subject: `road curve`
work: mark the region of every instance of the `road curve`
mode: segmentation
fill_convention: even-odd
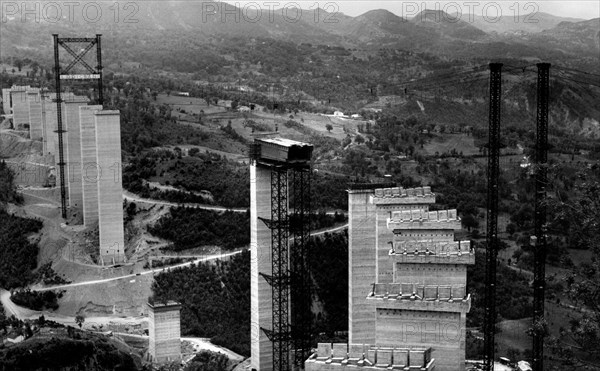
[[[228,208],[220,206],[214,206],[202,204],[192,203],[179,203],[181,204],[166,201],[162,201],[153,199],[149,199],[140,197],[129,192],[123,191],[123,199],[131,202],[131,201],[147,203],[161,205],[173,207],[186,206],[184,207],[197,208],[206,210],[221,211],[231,211],[239,213],[246,213],[248,208]]]
[[[42,291],[58,289],[65,289],[71,287],[99,284],[122,279],[134,278],[138,275],[143,275],[159,273],[171,269],[188,266],[202,262],[228,257],[239,254],[244,250],[240,249],[228,253],[211,255],[188,262],[170,266],[146,270],[138,273],[129,274],[121,276],[108,278],[104,279],[85,281],[74,283],[50,286],[38,289],[35,291]],[[344,223],[344,225],[317,232],[311,233],[311,236],[316,236],[328,233],[334,233],[346,229],[349,225]]]
[[[124,279],[133,278],[139,275],[145,275],[159,273],[171,269],[189,266],[196,263],[218,259],[219,259],[239,254],[244,250],[237,250],[232,252],[221,254],[209,255],[205,257],[197,259],[196,260],[166,267],[151,269],[137,273],[97,280],[84,281],[80,282],[67,284],[50,286],[38,289],[35,291],[42,291],[58,289],[64,289],[72,287],[90,285],[104,283]]]

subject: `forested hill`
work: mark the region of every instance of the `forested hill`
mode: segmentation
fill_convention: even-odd
[[[21,196],[17,194],[13,182],[14,174],[4,161],[0,161],[0,288],[9,289],[23,287],[31,282],[34,278],[33,271],[37,265],[38,245],[27,238],[32,234],[38,232],[42,227],[42,222],[38,220],[23,218],[13,215],[6,211],[7,202],[21,202]]]

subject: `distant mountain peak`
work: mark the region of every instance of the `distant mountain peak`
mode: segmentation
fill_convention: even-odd
[[[375,9],[362,14],[355,18],[362,18],[367,19],[371,21],[390,21],[394,20],[399,21],[406,21],[405,19],[387,10],[383,9]]]
[[[449,14],[441,10],[429,9],[425,9],[410,20],[417,22],[447,22],[454,23],[459,21],[461,17],[455,14]]]

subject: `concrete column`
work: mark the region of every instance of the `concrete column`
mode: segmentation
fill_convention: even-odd
[[[57,127],[57,109],[55,100],[56,98],[56,93],[48,93],[43,102],[43,108],[44,112],[43,117],[43,140],[45,144],[44,154],[48,153],[55,154],[55,159],[58,163],[58,134],[56,133]],[[65,93],[61,95],[63,99],[73,99],[73,93]],[[60,105],[64,107],[62,111],[63,119],[63,124],[65,119],[64,105]],[[65,137],[66,139],[66,132]]]
[[[11,95],[10,93],[11,89],[9,88],[3,88],[2,91],[3,105],[4,115],[8,115],[12,113],[11,104]]]
[[[42,115],[42,151],[43,155],[47,155],[50,151],[48,149],[47,136],[47,130],[46,119],[47,111],[46,107],[48,103],[46,99],[42,97],[41,101]]]
[[[263,222],[258,217],[271,219],[271,170],[259,165],[250,165],[250,194],[251,200],[250,211],[251,215],[250,222],[251,241],[250,245],[251,251],[251,367],[259,371],[271,371],[273,362],[272,343],[260,328],[272,329],[272,288],[261,274],[272,275],[271,256],[271,232]]]
[[[81,128],[80,134],[81,152],[81,164],[83,212],[83,219],[85,227],[94,227],[98,222],[98,182],[100,175],[96,155],[96,133],[94,116],[94,112],[103,110],[101,105],[89,105],[79,107]]]
[[[170,301],[166,304],[160,303],[148,304],[149,312],[149,347],[148,352],[152,358],[152,362],[162,363],[179,361],[181,358],[181,348],[180,339],[181,333],[180,315],[181,305],[176,302]]]
[[[11,91],[11,96],[14,128],[16,129],[26,124],[29,124],[29,105],[27,101],[27,92],[25,87],[14,87]]]
[[[42,104],[40,95],[39,91],[27,91],[27,99],[29,118],[29,131],[31,140],[42,140]]]
[[[122,194],[122,174],[120,126],[120,111],[96,111],[94,115],[95,125],[97,163],[101,172],[98,183],[98,213],[100,248],[100,255],[104,263],[121,262],[125,260],[124,251],[123,199]]]
[[[372,285],[376,279],[376,211],[372,200],[373,190],[349,190],[349,267],[349,314],[349,343],[375,343],[375,307],[365,299],[372,290]]]
[[[57,133],[55,132],[57,129],[57,114],[56,103],[46,98],[43,102],[43,132],[44,154],[52,153],[50,154],[57,154],[55,146],[57,146]]]
[[[69,170],[66,172],[68,185],[69,201],[69,207],[81,210],[83,202],[82,193],[81,170],[81,155],[80,132],[80,126],[79,107],[87,105],[88,99],[84,97],[77,97],[77,99],[64,102],[64,109],[63,124],[66,128],[67,133],[63,133],[63,140],[66,139],[64,147],[66,150],[66,166]]]

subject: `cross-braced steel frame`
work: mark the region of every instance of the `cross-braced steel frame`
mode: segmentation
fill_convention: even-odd
[[[485,298],[484,341],[484,371],[494,371],[495,340],[496,304],[496,270],[498,247],[498,195],[499,177],[500,135],[501,109],[501,63],[493,63],[489,64],[490,72],[489,122],[488,161],[488,180],[487,199],[487,223],[486,274],[485,281],[486,285]]]
[[[312,318],[311,303],[311,279],[309,271],[309,252],[308,243],[310,236],[310,168],[305,167],[291,169],[294,196],[292,205],[293,211],[291,218],[290,231],[293,238],[293,247],[290,251],[291,278],[292,338],[292,344],[294,348],[294,365],[303,369],[305,360],[310,356],[311,340],[311,324]]]
[[[533,338],[533,355],[534,371],[543,371],[543,358],[544,334],[541,327],[544,323],[545,262],[545,257],[547,245],[546,236],[546,204],[547,168],[548,132],[549,88],[549,77],[550,63],[538,63],[537,93],[537,116],[536,155],[535,160],[536,166],[535,183],[536,187],[535,200],[535,230],[536,242],[534,248],[534,298],[533,302],[534,308],[533,321],[534,325]]]
[[[272,294],[272,314],[273,320],[271,338],[273,345],[273,371],[289,371],[290,347],[289,306],[289,250],[288,246],[289,228],[288,203],[288,168],[281,166],[272,167],[271,176],[271,219],[270,223],[272,250],[272,274],[271,278]]]
[[[61,80],[64,78],[83,79],[93,79],[97,80],[98,90],[98,104],[103,105],[102,61],[101,54],[101,35],[97,34],[95,38],[59,38],[57,34],[53,34],[54,44],[55,74],[55,81],[57,112],[57,128],[59,151],[59,163],[61,198],[61,209],[63,218],[67,217],[67,209],[64,168],[65,167],[63,133],[67,132],[63,128],[62,113]],[[74,59],[63,69],[60,65],[60,60],[59,46],[69,53]],[[83,58],[96,45],[96,53],[97,65],[95,68],[89,65]],[[70,75],[69,72],[77,65],[81,65],[91,74],[88,78],[84,75]],[[89,43],[86,47],[78,53],[73,50],[69,44],[72,43]]]
[[[261,219],[271,231],[272,267],[272,275],[261,274],[272,287],[272,329],[261,328],[273,344],[273,371],[289,371],[293,362],[296,368],[303,368],[304,362],[309,356],[311,345],[311,323],[312,319],[311,280],[309,269],[309,258],[308,243],[310,236],[310,165],[304,164],[300,165],[261,163],[271,169],[271,220]],[[255,162],[260,155],[260,147],[250,146],[250,156]],[[292,214],[288,212],[289,199],[290,173],[293,196],[291,200]],[[293,249],[289,245],[289,236],[293,239]]]

